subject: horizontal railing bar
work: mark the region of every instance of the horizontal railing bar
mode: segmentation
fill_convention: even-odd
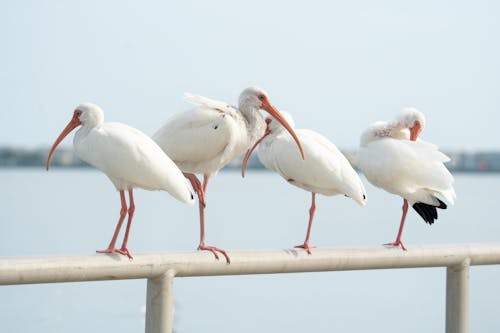
[[[470,260],[470,265],[483,265],[500,264],[500,244],[467,244],[469,245],[427,246],[408,247],[408,251],[403,251],[397,248],[378,247],[374,248],[336,249],[314,249],[312,255],[308,255],[305,251],[297,249],[289,249],[269,251],[229,251],[231,265],[222,260],[215,260],[212,254],[208,252],[166,253],[152,254],[134,254],[134,259],[130,260],[120,255],[106,255],[100,254],[84,256],[25,258],[0,258],[0,285],[71,282],[150,278],[163,274],[170,269],[174,271],[177,277],[289,273],[355,270],[430,267],[450,267],[461,263],[466,259]]]

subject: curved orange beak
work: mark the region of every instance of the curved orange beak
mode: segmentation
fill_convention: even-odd
[[[413,127],[409,128],[410,132],[410,140],[412,141],[416,141],[418,137],[422,130],[422,127],[419,121],[416,121]]]
[[[269,124],[271,121],[270,117],[265,119],[266,123],[266,130],[264,135],[258,140],[256,142],[250,149],[248,149],[244,157],[242,165],[242,175],[243,179],[245,175],[245,172],[248,160],[250,157],[253,151],[257,146],[265,137],[271,133],[270,129],[269,128]]]
[[[49,170],[50,162],[52,156],[56,148],[61,141],[75,128],[80,125],[81,125],[81,121],[79,119],[77,114],[78,110],[75,110],[72,118],[70,121],[55,141],[50,150],[46,163],[46,168],[47,172]]]
[[[262,101],[261,108],[262,109],[266,111],[274,118],[281,123],[281,124],[291,135],[294,139],[297,144],[301,154],[303,160],[305,160],[305,155],[303,149],[299,140],[296,134],[293,129],[288,123],[283,116],[279,113],[275,107],[271,105],[267,97]]]

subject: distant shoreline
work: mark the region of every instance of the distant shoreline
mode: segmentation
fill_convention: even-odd
[[[493,173],[500,172],[500,151],[478,151],[472,152],[444,151],[452,160],[445,165],[452,172],[468,172]],[[46,159],[48,154],[49,148],[38,148],[34,149],[14,147],[0,147],[0,169],[5,168],[16,168],[45,167]],[[66,168],[86,168],[91,167],[76,156],[71,148],[60,147],[55,153],[51,161],[51,167]],[[247,166],[248,169],[265,169],[258,159],[255,153],[250,159]],[[241,168],[242,157],[239,157],[226,166],[226,169],[237,169]],[[351,163],[355,166],[355,150],[342,150]]]

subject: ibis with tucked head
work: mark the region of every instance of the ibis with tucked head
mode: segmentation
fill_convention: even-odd
[[[456,196],[453,186],[454,178],[443,164],[451,159],[440,151],[434,144],[420,140],[419,135],[425,126],[425,115],[414,108],[404,108],[394,121],[378,121],[369,126],[362,134],[357,159],[357,165],[372,184],[387,191],[403,198],[402,215],[399,230],[395,241],[384,245],[393,246],[400,246],[403,250],[407,250],[402,241],[402,234],[408,209],[411,205],[427,224],[432,224],[438,218],[437,209],[446,209],[447,205],[439,198],[444,198],[448,203],[453,204]]]

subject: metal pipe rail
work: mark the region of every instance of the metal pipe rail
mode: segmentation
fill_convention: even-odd
[[[312,255],[308,255],[305,251],[292,249],[269,251],[230,251],[231,263],[214,260],[212,253],[200,252],[151,254],[135,254],[134,259],[130,260],[120,255],[97,255],[62,257],[26,258],[0,258],[0,285],[5,285],[133,279],[147,278],[146,333],[163,333],[172,331],[173,307],[173,278],[178,277],[290,273],[355,270],[434,267],[447,267],[446,316],[446,333],[466,333],[468,326],[468,299],[469,265],[489,265],[500,264],[500,244],[472,244],[470,245],[409,247],[407,251],[380,247],[374,248],[340,249],[315,249]]]

